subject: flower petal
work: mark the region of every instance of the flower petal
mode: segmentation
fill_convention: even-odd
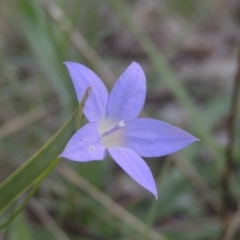
[[[142,186],[155,195],[156,199],[157,197],[157,191],[154,179],[153,178],[152,174],[149,168],[143,159],[136,153],[132,150],[128,148],[116,147],[112,147],[114,148],[108,148],[108,150],[110,154],[117,164],[128,174],[136,181]]]
[[[75,133],[69,141],[64,150],[61,154],[60,157],[66,158],[70,160],[82,162],[85,162],[95,160],[102,160],[105,158],[106,154],[106,150],[101,141],[101,138],[98,132],[98,128],[96,123],[88,123],[83,127]]]
[[[98,76],[92,71],[86,67],[80,64],[73,62],[65,62],[72,80],[77,96],[79,102],[81,101],[88,87],[91,86],[92,88],[91,92],[86,102],[84,109],[84,114],[90,122],[100,122],[104,117],[106,113],[106,110],[108,98],[108,93],[106,88],[104,84]]]
[[[138,118],[130,121],[126,123],[124,130],[124,142],[123,146],[128,147],[134,150],[138,154],[143,157],[154,157],[166,155],[177,151],[187,146],[192,143],[198,139],[186,132],[179,128],[164,122],[158,120],[147,118]]]
[[[146,81],[144,73],[142,69],[139,64],[133,62],[125,71],[120,77],[113,88],[111,93],[109,99],[107,110],[107,115],[110,119],[114,119],[118,121],[124,120],[125,121],[133,119],[137,117],[140,113],[143,107],[145,101],[146,93]]]

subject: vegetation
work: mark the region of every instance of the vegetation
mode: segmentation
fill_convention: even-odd
[[[240,179],[240,123],[239,119],[240,99],[240,59],[238,55],[240,16],[240,3],[236,0],[211,0],[207,1],[185,0],[137,0],[120,1],[110,0],[1,0],[0,5],[0,179],[0,240],[70,240],[79,239],[108,240],[113,239],[128,240],[132,239],[175,240],[210,240],[218,239],[227,240],[240,239],[239,183]],[[165,121],[180,127],[201,140],[180,152],[164,157],[145,160],[152,171],[158,187],[158,200],[138,185],[110,159],[85,163],[78,163],[57,158],[76,127],[82,111],[82,102],[79,107],[64,61],[75,61],[83,64],[95,71],[110,89],[124,69],[133,61],[139,62],[146,74],[148,90],[143,115]],[[86,124],[86,119],[81,118],[81,125]]]

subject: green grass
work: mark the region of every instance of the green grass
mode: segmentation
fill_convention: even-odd
[[[3,0],[0,4],[0,184],[0,224],[7,220],[22,204],[30,192],[24,192],[43,174],[47,167],[58,155],[74,128],[74,122],[64,127],[65,134],[53,138],[75,111],[77,104],[75,93],[63,62],[68,60],[80,62],[93,69],[102,79],[110,89],[123,70],[133,61],[139,62],[144,69],[147,77],[148,91],[144,114],[176,125],[197,136],[201,140],[180,153],[161,158],[146,160],[152,171],[157,183],[159,194],[158,201],[135,183],[109,159],[101,162],[75,163],[64,160],[43,181],[28,204],[14,220],[1,230],[0,237],[11,240],[46,239],[80,240],[91,239],[145,239],[194,240],[221,239],[223,228],[221,221],[221,180],[222,172],[225,167],[225,147],[227,143],[227,115],[229,111],[232,87],[235,73],[238,22],[234,20],[240,8],[238,3],[224,7],[223,1],[215,0],[199,2],[194,0],[164,1],[116,1],[50,0],[46,1],[26,0]],[[231,190],[235,203],[239,205],[238,170],[240,125],[238,120],[235,135],[237,144],[233,149],[235,168],[229,181]],[[240,236],[237,227],[229,239],[238,239]],[[52,143],[57,144],[58,149],[50,154],[49,147]],[[233,207],[232,213],[240,214]],[[236,116],[239,120],[239,110]],[[46,144],[45,148],[37,152]]]

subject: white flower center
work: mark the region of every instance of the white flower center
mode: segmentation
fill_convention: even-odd
[[[102,141],[104,145],[107,149],[109,147],[114,147],[121,146],[123,142],[124,137],[124,133],[123,129],[126,125],[124,121],[125,120],[122,120],[118,123],[116,123],[116,121],[109,119],[105,118],[99,125],[99,134],[101,135]]]

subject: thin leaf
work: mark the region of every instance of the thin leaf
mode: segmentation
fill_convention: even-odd
[[[78,118],[81,118],[84,102],[90,90],[88,88],[80,105],[77,110],[62,128],[57,132],[53,138],[49,141],[31,158],[27,161],[3,182],[0,186],[0,213],[6,209],[13,201],[40,178],[45,171],[48,171],[48,168],[55,160],[57,165],[56,159],[59,155],[70,138],[74,132],[76,128],[76,122],[80,122]]]
[[[58,156],[72,134],[75,128],[75,114],[70,118],[70,119],[57,133],[45,146],[17,170],[1,184],[0,189],[0,213],[7,207],[22,193],[35,182],[45,170],[52,161],[54,159]]]

